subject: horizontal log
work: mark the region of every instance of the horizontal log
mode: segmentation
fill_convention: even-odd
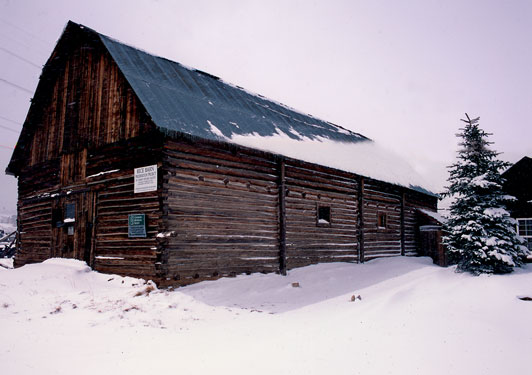
[[[265,157],[264,153],[261,153],[254,149],[247,149],[239,148],[239,150],[224,150],[218,146],[195,143],[194,144],[176,141],[172,140],[168,140],[164,145],[164,150],[172,150],[197,155],[202,155],[211,158],[233,161],[239,163],[247,163],[253,165],[271,166],[275,168],[275,161],[270,157]]]
[[[210,178],[231,177],[241,178],[268,181],[276,182],[277,178],[275,174],[261,173],[251,169],[244,169],[237,167],[228,167],[211,163],[203,163],[186,160],[182,160],[171,158],[167,160],[171,165],[166,165],[165,170],[170,172],[177,170],[181,173],[185,171],[203,174],[209,176],[213,176]]]
[[[251,179],[237,179],[233,177],[229,178],[219,178],[219,176],[215,176],[216,178],[204,174],[194,173],[186,174],[186,171],[178,171],[163,179],[164,190],[168,191],[175,187],[186,185],[191,186],[202,186],[234,190],[248,191],[252,192],[274,194],[277,190],[277,185],[273,183]]]
[[[357,237],[359,233],[358,229],[355,226],[349,227],[340,228],[336,226],[327,227],[311,226],[303,226],[291,225],[287,227],[287,233],[296,235],[300,234],[304,236],[318,236],[322,234],[333,236],[340,236]]]
[[[172,237],[168,240],[170,245],[177,244],[185,245],[190,243],[193,244],[201,244],[207,246],[218,245],[222,240],[224,244],[231,244],[244,246],[245,245],[270,245],[274,247],[278,245],[278,239],[274,238],[260,237],[255,236],[245,237],[211,236],[190,234],[186,236]]]
[[[286,183],[286,189],[290,192],[287,196],[287,200],[291,198],[290,193],[296,193],[294,198],[300,198],[302,193],[306,193],[306,199],[312,199],[315,195],[315,197],[320,196],[320,199],[317,200],[325,202],[334,200],[345,201],[356,201],[356,195],[349,194],[345,193],[341,193],[330,191],[326,191],[318,189],[307,187],[302,187],[297,185]]]
[[[202,216],[208,216],[231,219],[238,221],[244,221],[251,218],[276,221],[276,213],[272,212],[256,210],[249,210],[222,208],[224,209],[218,208],[218,209],[202,207],[188,207],[184,206],[176,207],[170,206],[168,209],[168,215],[179,215]]]
[[[344,193],[354,195],[356,194],[356,186],[352,186],[344,184],[336,183],[332,181],[328,180],[320,180],[317,178],[310,180],[301,179],[296,177],[292,177],[287,175],[286,178],[286,184],[290,186],[297,186],[303,188],[310,188],[314,190],[318,190],[326,192]]]
[[[315,256],[324,257],[338,257],[345,256],[349,257],[353,256],[357,256],[357,249],[349,248],[340,249],[336,249],[332,250],[327,248],[307,248],[309,249],[301,248],[291,248],[287,250],[287,256],[296,258],[299,257]]]
[[[337,170],[330,169],[314,168],[314,165],[308,163],[306,166],[293,164],[291,161],[286,161],[285,166],[286,174],[292,176],[298,176],[298,178],[306,179],[311,178],[315,176],[321,179],[328,179],[348,184],[354,184],[356,189],[358,182],[353,174],[338,173]]]
[[[275,189],[274,193],[269,193],[265,190],[258,191],[254,191],[250,189],[246,190],[240,189],[239,190],[227,188],[216,188],[204,186],[180,184],[181,185],[174,185],[168,188],[163,195],[166,201],[167,200],[173,197],[178,197],[187,198],[191,197],[210,200],[215,196],[218,198],[228,200],[237,199],[256,204],[262,204],[276,206],[278,201],[278,196],[277,189]]]
[[[222,197],[213,196],[209,199],[205,199],[201,196],[196,199],[192,197],[180,196],[172,196],[165,202],[172,210],[185,210],[190,209],[194,210],[205,207],[209,207],[209,210],[233,210],[235,209],[248,212],[255,212],[255,211],[271,213],[277,215],[277,208],[275,205],[267,204],[254,204],[253,202],[231,198],[232,199],[225,199]]]
[[[261,228],[278,228],[278,223],[269,218],[250,217],[240,221],[234,220],[228,220],[228,218],[222,216],[218,217],[208,214],[204,214],[202,215],[196,214],[192,216],[186,213],[169,212],[165,219],[167,219],[166,223],[169,230],[178,226],[185,222],[191,222],[212,223],[213,225],[222,224],[229,224],[237,226],[240,225],[246,225]]]
[[[211,155],[202,154],[202,149],[190,150],[187,152],[183,152],[166,149],[165,152],[165,161],[175,166],[175,162],[181,160],[185,160],[207,164],[221,165],[230,168],[247,169],[266,174],[275,175],[276,173],[276,165],[271,162],[265,162],[259,163],[257,159],[238,158],[231,155],[216,154],[210,153]]]
[[[166,248],[169,258],[172,254],[172,252],[187,251],[194,251],[197,249],[217,251],[219,250],[226,251],[230,251],[245,252],[254,250],[259,251],[278,251],[278,245],[262,244],[253,243],[244,245],[240,245],[232,243],[226,243],[206,244],[197,242],[193,243],[183,243],[176,242],[172,243],[169,243]]]
[[[317,222],[316,217],[313,218],[309,216],[301,215],[293,216],[295,215],[290,215],[286,217],[287,225],[298,226],[316,226]],[[359,224],[357,220],[338,220],[333,217],[331,219],[331,227],[342,226],[346,226],[355,227]],[[326,226],[322,228],[327,228]]]

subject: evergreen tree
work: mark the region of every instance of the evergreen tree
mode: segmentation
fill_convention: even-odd
[[[448,179],[449,185],[442,195],[455,198],[450,208],[450,217],[444,228],[446,232],[442,240],[447,247],[449,263],[457,265],[458,271],[468,271],[475,274],[486,273],[512,273],[513,267],[522,265],[528,250],[517,235],[515,228],[515,220],[511,218],[505,208],[505,201],[515,198],[505,195],[502,190],[503,181],[500,172],[510,164],[497,159],[498,153],[488,148],[492,143],[487,140],[489,134],[478,127],[479,118],[472,119],[466,114],[465,126],[457,136],[462,139],[456,162],[449,167],[450,175]]]

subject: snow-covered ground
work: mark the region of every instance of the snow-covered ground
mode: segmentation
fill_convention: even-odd
[[[13,270],[0,267],[0,373],[5,374],[167,374],[171,373],[222,374],[531,374],[532,368],[529,359],[532,352],[532,302],[519,299],[524,296],[532,297],[532,267],[521,269],[510,275],[476,277],[431,265],[430,259],[397,257],[372,261],[365,264],[323,264],[292,270],[287,277],[257,274],[202,283],[170,291],[157,289],[141,280],[97,273],[79,261],[55,259]]]

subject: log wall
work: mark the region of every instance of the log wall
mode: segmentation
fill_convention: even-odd
[[[73,156],[64,157],[28,168],[20,180],[19,223],[21,229],[17,266],[55,256],[73,257],[86,260],[98,271],[153,279],[163,284],[183,284],[235,274],[257,272],[276,272],[322,262],[363,261],[379,257],[417,254],[419,244],[417,208],[436,208],[436,199],[408,189],[336,170],[239,147],[179,139],[170,140],[158,135],[113,143],[100,148],[97,152],[84,150]],[[159,189],[154,192],[134,194],[133,168],[153,164],[159,165]],[[80,212],[76,218],[76,227],[83,227],[70,238],[64,229],[55,229],[52,224],[52,211],[68,202],[75,202]],[[145,213],[147,220],[147,238],[128,238],[128,214]],[[318,223],[318,210],[324,206],[330,208],[330,223]],[[386,214],[386,227],[378,227],[378,214]],[[77,160],[83,160],[81,169],[71,167]],[[57,172],[45,174],[52,168],[59,168]]]
[[[18,215],[18,233],[17,249],[14,266],[19,267],[29,263],[41,262],[51,257],[51,251],[52,229],[51,223],[52,219],[52,203],[49,199],[44,201],[36,201],[23,204],[19,202]]]
[[[160,166],[161,154],[160,139],[156,135],[119,142],[102,147],[96,152],[89,152],[85,149],[73,154],[64,154],[59,158],[27,168],[19,177],[19,242],[15,265],[19,267],[27,263],[37,262],[52,257],[66,257],[84,260],[98,271],[141,277],[157,280],[160,276],[160,264],[161,254],[156,237],[162,227],[162,215],[160,191],[134,194],[134,168],[156,164]],[[145,213],[147,222],[147,238],[128,238],[128,217],[130,213]],[[68,226],[57,228],[52,219],[54,209],[62,216],[66,203],[75,203],[76,213],[73,235],[68,234]]]
[[[397,186],[312,164],[271,155],[252,150],[207,142],[197,142],[176,139],[165,142],[163,162],[163,226],[165,235],[158,240],[162,255],[162,266],[168,282],[182,284],[234,274],[256,272],[276,272],[322,262],[361,261],[385,256],[414,255],[418,244],[416,207],[436,208],[436,200]],[[323,206],[330,207],[330,223],[318,223],[318,209]],[[386,227],[378,227],[378,214],[386,214]]]
[[[402,189],[389,184],[370,179],[364,179],[363,200],[364,243],[364,260],[369,260],[374,258],[381,257],[401,255],[402,250],[401,245],[401,211]],[[386,218],[386,227],[379,227],[378,222],[378,214],[384,214]]]
[[[27,168],[20,176],[18,182],[18,212],[17,216],[18,224],[18,232],[17,251],[15,259],[15,266],[18,267],[28,263],[39,262],[52,257],[52,200],[50,196],[55,190],[59,184],[59,164],[58,160],[53,160],[39,165]]]
[[[286,255],[287,269],[323,262],[358,261],[357,184],[352,175],[338,171],[292,160],[288,160],[285,167],[286,233]],[[330,207],[330,224],[324,223],[318,223],[318,210],[320,206]]]
[[[170,141],[165,144],[163,193],[165,226],[168,236],[161,239],[167,249],[165,262],[167,278],[182,284],[209,278],[252,272],[273,272],[279,270],[279,244],[277,166],[275,161],[252,151],[239,151],[183,142]]]
[[[161,276],[161,250],[158,246],[157,235],[162,229],[162,215],[160,195],[160,190],[134,194],[134,168],[157,164],[160,168],[161,151],[156,138],[146,145],[143,139],[138,140],[109,145],[97,153],[90,155],[87,165],[87,186],[94,192],[95,210],[95,215],[91,261],[95,269],[102,272],[113,273],[159,280]],[[128,214],[145,214],[147,230],[147,238],[128,238]],[[160,187],[161,173],[159,168],[158,174]]]

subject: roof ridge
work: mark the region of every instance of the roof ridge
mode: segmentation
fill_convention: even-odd
[[[166,121],[161,121],[155,113],[154,105],[150,105],[141,87],[133,83],[132,75],[138,80],[144,81],[145,85],[155,84],[170,91],[177,91],[190,97],[198,97],[197,93],[192,89],[182,86],[178,88],[174,82],[167,81],[165,85],[146,76],[146,72],[136,72],[132,70],[124,69],[126,63],[119,58],[116,46],[132,50],[145,55],[145,60],[153,59],[162,63],[161,65],[168,64],[174,67],[175,73],[180,69],[199,74],[206,80],[223,87],[216,87],[216,91],[221,91],[224,87],[240,92],[240,103],[244,108],[238,108],[238,99],[229,105],[223,105],[227,112],[234,112],[247,113],[249,117],[257,117],[253,110],[253,105],[264,118],[269,114],[274,117],[282,116],[281,122],[286,122],[285,127],[283,124],[275,123],[275,119],[270,119],[272,123],[269,127],[269,134],[275,133],[274,128],[285,128],[279,130],[294,138],[294,133],[290,132],[288,122],[316,128],[322,131],[306,131],[297,128],[297,132],[312,139],[320,136],[346,142],[371,141],[368,137],[333,123],[303,112],[281,102],[272,99],[227,81],[207,72],[185,65],[181,63],[128,44],[83,25],[69,21],[68,25],[75,26],[98,35],[139,98],[143,103],[157,126],[166,128],[180,121],[172,121],[171,116],[165,116]],[[214,98],[204,95],[208,103],[212,104]],[[267,102],[269,106],[264,106],[260,101]],[[192,83],[201,90],[200,84]],[[227,128],[225,134],[229,136],[230,132]],[[210,137],[204,131],[202,136]],[[157,68],[162,70],[163,66]],[[172,128],[170,130],[181,130]],[[248,103],[243,103],[242,99]],[[255,100],[246,100],[251,98]]]

